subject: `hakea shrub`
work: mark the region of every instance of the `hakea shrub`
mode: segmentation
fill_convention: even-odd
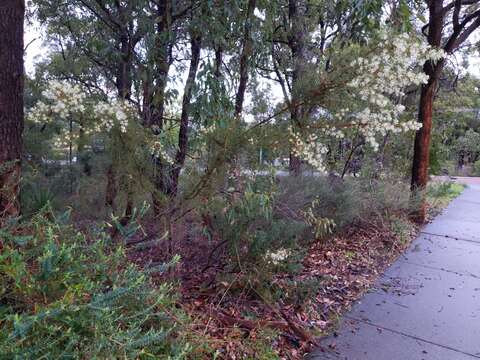
[[[426,83],[428,79],[421,66],[427,61],[438,61],[445,56],[443,50],[431,48],[419,39],[409,34],[392,35],[383,30],[370,43],[363,46],[353,45],[328,56],[342,56],[338,63],[342,65],[326,73],[322,72],[318,75],[319,81],[312,83],[319,89],[310,89],[313,96],[305,103],[316,110],[313,121],[291,126],[289,131],[292,152],[320,171],[325,172],[325,158],[328,151],[328,139],[343,139],[353,135],[360,136],[375,150],[379,148],[378,137],[391,133],[399,133],[419,129],[422,125],[411,117],[405,116],[405,106],[401,103],[406,90]],[[343,59],[354,57],[352,61],[345,63]]]
[[[62,358],[83,359],[186,358],[189,348],[182,335],[182,325],[188,321],[184,314],[176,308],[174,287],[167,283],[154,286],[149,279],[149,273],[166,270],[167,265],[143,271],[133,264],[129,264],[123,247],[112,244],[110,236],[102,231],[87,235],[78,231],[68,223],[67,215],[56,216],[46,207],[29,222],[0,228],[0,357],[7,359],[58,359]]]

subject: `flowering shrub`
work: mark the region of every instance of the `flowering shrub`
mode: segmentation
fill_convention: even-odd
[[[58,81],[54,80],[49,82],[47,88],[42,94],[46,101],[39,101],[29,113],[28,117],[32,122],[43,125],[46,124],[56,124],[59,128],[59,133],[55,140],[54,145],[58,147],[66,147],[77,141],[82,134],[87,135],[103,132],[111,132],[114,128],[118,128],[121,133],[126,133],[129,121],[134,111],[129,105],[120,100],[100,101],[89,98],[80,86],[71,84],[65,81]]]
[[[397,133],[420,129],[421,125],[415,120],[406,120],[401,117],[406,107],[400,103],[407,87],[425,84],[429,77],[418,67],[428,60],[438,61],[445,56],[442,50],[430,48],[418,39],[407,33],[392,37],[386,32],[381,32],[376,40],[364,48],[359,50],[354,46],[348,49],[356,58],[340,70],[344,74],[348,74],[348,78],[344,78],[336,85],[329,85],[331,89],[328,96],[329,102],[326,108],[322,102],[319,114],[322,123],[308,124],[290,129],[290,141],[293,153],[320,171],[325,172],[325,159],[328,149],[325,143],[327,138],[342,139],[352,133],[362,136],[373,149],[378,149],[377,135],[384,135],[389,132]],[[363,56],[359,56],[358,51],[366,52]],[[330,75],[321,74],[324,78]],[[337,72],[332,73],[340,77]]]
[[[61,150],[78,146],[75,150],[78,158],[83,159],[88,156],[83,150],[88,141],[104,142],[107,146],[112,164],[115,168],[115,180],[121,190],[131,194],[135,192],[144,193],[151,190],[151,184],[148,175],[152,169],[147,166],[147,162],[152,162],[152,159],[161,159],[162,164],[173,163],[175,159],[171,154],[177,149],[171,146],[170,131],[160,131],[153,126],[151,130],[141,125],[137,109],[125,101],[118,99],[99,100],[98,97],[87,95],[81,87],[64,81],[50,81],[46,89],[43,93],[44,101],[39,101],[28,114],[28,118],[34,123],[41,125],[50,125],[57,131],[52,145]]]
[[[291,219],[287,220],[273,215],[276,200],[270,188],[262,189],[259,183],[259,178],[248,182],[245,192],[240,197],[225,199],[219,197],[210,199],[204,211],[204,215],[208,216],[211,220],[213,229],[219,238],[229,243],[232,259],[232,264],[241,268],[245,267],[252,269],[256,266],[263,266],[265,262],[276,265],[280,262],[288,260],[290,250],[296,247],[301,239],[306,226],[302,222]],[[234,196],[235,190],[231,189]]]
[[[267,251],[265,255],[265,258],[267,262],[271,262],[272,264],[277,265],[282,262],[286,260],[287,260],[291,253],[292,252],[288,250],[283,248],[281,248],[275,251]]]

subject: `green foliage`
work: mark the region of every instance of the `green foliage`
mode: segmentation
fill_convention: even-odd
[[[373,180],[358,178],[352,178],[342,179],[335,177],[326,178],[322,177],[305,177],[296,179],[282,179],[280,186],[281,190],[281,202],[294,211],[302,210],[306,204],[310,204],[314,202],[313,213],[317,219],[330,219],[328,226],[333,222],[336,226],[333,230],[339,231],[358,222],[365,221],[373,217],[386,218],[393,213],[408,212],[412,205],[408,185],[401,181],[394,179]]]
[[[441,174],[446,159],[442,158],[442,146],[440,142],[436,141],[432,141],[431,147],[430,150],[430,162],[429,166],[430,168],[430,172],[433,174]]]
[[[480,152],[480,134],[472,129],[468,129],[465,134],[460,137],[456,140],[455,146],[455,150],[458,157],[461,157],[463,161],[468,162],[475,162]]]
[[[395,216],[390,219],[390,227],[393,232],[398,238],[402,244],[405,244],[412,239],[412,233],[414,229],[413,224],[409,221],[405,219],[400,217]]]
[[[391,224],[394,231],[402,241],[407,241],[407,232],[412,231],[403,220],[413,207],[408,184],[395,179],[371,180],[351,178],[342,180],[335,177],[328,178],[311,176],[294,178],[280,177],[272,183],[264,177],[260,176],[248,184],[244,192],[238,194],[233,190],[228,194],[227,201],[222,197],[210,199],[204,210],[204,218],[211,219],[211,226],[205,228],[206,233],[224,243],[229,244],[229,263],[235,270],[243,273],[242,281],[229,274],[219,274],[219,279],[228,283],[238,283],[229,290],[248,288],[254,297],[267,301],[283,300],[300,304],[310,294],[308,288],[313,292],[320,284],[288,284],[288,293],[282,294],[286,290],[275,285],[271,280],[277,272],[295,274],[302,269],[302,262],[311,241],[325,238],[331,231],[341,231],[348,227],[361,223],[369,224],[373,222]]]
[[[274,216],[275,197],[273,192],[254,187],[256,184],[249,184],[242,194],[236,194],[234,189],[226,198],[219,197],[209,202],[209,208],[205,211],[212,220],[212,227],[221,240],[227,241],[230,246],[232,257],[240,268],[253,264],[264,263],[266,251],[274,251],[278,249],[290,249],[296,247],[301,238],[306,225],[299,221],[290,221]]]
[[[3,358],[75,358],[184,358],[189,348],[180,335],[182,321],[186,320],[181,312],[175,308],[174,286],[164,283],[156,287],[151,284],[147,275],[128,262],[123,248],[112,244],[109,236],[101,231],[87,236],[68,224],[68,214],[57,217],[46,207],[28,223],[15,225],[0,230],[0,244],[2,251],[0,258],[0,353]]]
[[[374,59],[382,69],[383,57],[398,44],[379,35],[379,28],[416,36],[426,6],[421,0],[400,0],[390,4],[380,0],[257,1],[249,18],[249,0],[210,2],[192,1],[32,0],[36,19],[45,26],[45,40],[51,51],[37,64],[35,78],[27,79],[25,109],[32,109],[39,100],[50,101],[43,91],[47,80],[60,79],[79,86],[88,98],[87,110],[66,116],[57,111],[54,119],[27,118],[24,135],[25,158],[32,167],[24,170],[21,197],[24,223],[0,231],[0,278],[2,282],[0,306],[0,356],[23,358],[150,358],[181,357],[187,347],[182,338],[182,313],[175,309],[173,285],[151,286],[147,274],[129,263],[122,248],[112,244],[106,230],[82,234],[48,209],[69,206],[81,224],[95,229],[110,215],[118,237],[128,237],[139,230],[135,218],[146,213],[148,205],[124,218],[134,206],[145,201],[154,205],[155,217],[148,220],[146,228],[160,227],[166,238],[176,241],[201,221],[205,235],[226,254],[227,271],[217,277],[237,276],[260,297],[300,303],[313,297],[321,284],[316,278],[288,285],[288,294],[269,281],[279,272],[298,273],[311,241],[328,241],[327,235],[360,224],[386,223],[402,241],[408,240],[409,226],[404,217],[416,205],[405,179],[411,172],[414,133],[399,134],[386,127],[376,135],[378,149],[367,146],[370,135],[361,131],[368,123],[350,121],[373,105],[369,118],[378,122],[382,100],[407,108],[400,120],[416,118],[418,94],[413,87],[401,90],[406,96],[364,96],[369,90],[364,79],[356,87],[351,80],[366,72],[358,60]],[[480,129],[475,111],[479,106],[479,80],[460,75],[456,91],[451,91],[458,75],[447,68],[436,99],[430,161],[431,173],[449,172],[476,161],[474,171],[480,175]],[[254,169],[265,170],[270,163],[286,169],[292,152],[290,125],[301,135],[319,133],[309,140],[326,146],[320,150],[331,176],[258,176],[246,180],[243,175]],[[91,106],[101,100],[107,104],[119,96],[132,106],[125,131],[90,131],[103,123]],[[442,203],[459,194],[455,184],[429,187],[429,199]],[[183,80],[192,57],[191,39],[201,34],[201,57],[189,82]],[[67,145],[53,140],[71,124],[77,137]],[[258,358],[276,358],[267,344],[258,342]],[[242,112],[236,113],[236,99],[246,97]],[[246,92],[241,94],[239,83],[247,77]],[[338,126],[343,131],[335,136],[329,132]],[[373,80],[383,71],[371,71]],[[105,200],[107,194],[114,198],[113,203]],[[67,162],[70,155],[79,160]]]
[[[312,215],[318,219],[329,219],[333,221],[336,226],[336,229],[340,229],[347,225],[356,217],[354,204],[355,200],[356,190],[353,186],[348,188],[341,179],[335,178],[315,177],[290,178],[285,178],[280,180],[279,191],[279,203],[283,205],[283,208],[290,209],[296,213],[303,211],[312,211]],[[312,203],[317,204],[311,210],[307,210]]]
[[[291,280],[286,280],[284,287],[279,287],[274,289],[274,294],[277,299],[281,299],[283,302],[290,303],[300,306],[315,297],[318,292],[322,287],[323,283],[325,279],[324,277],[317,276],[313,277],[306,278],[301,281]]]
[[[452,200],[461,194],[465,188],[464,185],[448,181],[443,182],[437,181],[430,183],[427,189],[427,196],[430,200],[433,206],[440,207],[444,207]]]
[[[468,74],[458,79],[456,72],[448,68],[444,70],[446,79],[440,88],[439,95],[436,101],[432,135],[431,158],[431,173],[436,174],[468,174],[469,163],[475,162],[479,154],[478,141],[479,130],[477,109],[479,108],[478,95],[478,79]],[[462,168],[467,165],[466,169]]]
[[[55,200],[55,194],[48,188],[43,188],[40,184],[36,183],[32,183],[26,184],[22,187],[22,196],[21,198],[23,215],[27,217],[31,216],[47,206],[52,206]]]
[[[278,332],[267,328],[268,329],[261,329],[256,337],[256,338],[246,342],[245,346],[251,347],[255,355],[246,357],[247,360],[254,360],[258,359],[267,360],[279,360],[280,358],[276,351],[272,347],[272,343],[278,336]]]
[[[333,230],[335,226],[335,222],[328,218],[324,218],[316,216],[315,212],[319,206],[321,200],[317,199],[312,202],[310,207],[306,210],[303,213],[306,223],[313,228],[313,232],[316,239],[318,239],[326,235],[330,234]]]
[[[418,204],[416,197],[411,195],[409,183],[399,178],[393,177],[380,180],[360,182],[361,190],[365,195],[363,202],[363,212],[364,216],[376,216],[381,219],[388,219],[391,215],[400,214],[409,214]]]
[[[473,165],[473,172],[475,176],[480,176],[480,160],[477,160]]]

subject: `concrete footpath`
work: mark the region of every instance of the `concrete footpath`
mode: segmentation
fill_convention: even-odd
[[[467,183],[468,187],[459,197],[452,201],[445,211],[424,228],[408,250],[381,277],[372,291],[367,294],[344,316],[336,335],[322,341],[321,345],[327,352],[316,351],[309,357],[314,360],[329,359],[362,360],[457,360],[480,359],[480,179],[476,178],[469,179],[459,178],[459,182]]]

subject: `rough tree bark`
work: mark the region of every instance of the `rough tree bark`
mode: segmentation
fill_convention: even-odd
[[[244,27],[244,32],[242,42],[242,51],[240,57],[240,75],[239,84],[236,95],[235,104],[235,116],[238,117],[240,116],[243,110],[244,99],[247,85],[248,81],[249,59],[252,54],[252,44],[251,33],[252,19],[254,12],[256,4],[256,0],[250,0],[248,1],[246,17]]]
[[[415,138],[411,185],[412,191],[423,191],[427,185],[428,177],[429,157],[431,137],[433,106],[433,102],[438,80],[438,76],[441,70],[436,68],[441,64],[435,64],[431,61],[427,61],[423,66],[424,71],[429,77],[428,83],[422,86],[421,91],[418,114],[418,121],[423,125],[417,132]],[[429,8],[430,17],[428,27],[428,33],[427,38],[429,45],[436,47],[441,47],[443,25],[444,21],[443,0],[437,1],[430,1]],[[426,212],[426,203],[422,201],[417,211],[413,212],[413,218],[416,222],[421,223],[425,220]]]
[[[0,5],[0,226],[7,218],[20,215],[19,186],[21,174],[22,139],[24,115],[23,104],[24,75],[23,58],[23,29],[25,5],[23,0],[1,0]]]
[[[215,50],[215,67],[214,74],[216,79],[221,80],[222,74],[221,69],[222,71],[223,53],[223,49],[221,45],[218,45]]]
[[[288,44],[291,50],[293,66],[291,85],[290,118],[292,127],[296,127],[300,125],[304,116],[303,108],[299,105],[301,97],[301,82],[304,80],[306,60],[305,46],[306,28],[306,19],[307,5],[301,0],[289,0],[288,9],[290,24],[290,33],[288,39]],[[298,177],[301,173],[301,159],[296,156],[293,152],[290,152],[289,167],[290,174]]]
[[[433,114],[433,105],[434,97],[437,86],[437,80],[431,75],[433,68],[429,61],[424,67],[425,72],[430,76],[428,83],[422,86],[419,105],[418,116],[418,121],[422,123],[422,128],[418,130],[415,137],[413,162],[412,171],[411,187],[413,192],[422,191],[426,188],[428,180],[429,157]],[[418,208],[413,214],[413,219],[419,223],[423,223],[426,215],[426,205],[425,201],[421,201]]]
[[[155,43],[155,48],[153,52],[154,69],[155,73],[154,75],[155,85],[151,94],[151,98],[149,106],[149,115],[146,121],[146,126],[157,126],[159,132],[163,127],[165,104],[165,94],[168,81],[168,77],[171,61],[171,51],[172,47],[171,32],[174,19],[173,14],[173,7],[172,0],[159,1],[157,6],[156,13],[158,21],[156,26]]]
[[[131,94],[133,65],[132,61],[133,57],[133,50],[135,45],[132,41],[132,37],[128,30],[131,25],[129,23],[128,14],[124,13],[132,10],[122,7],[120,3],[116,4],[119,16],[118,44],[120,51],[120,59],[117,65],[115,82],[117,89],[117,96],[124,101],[130,99]],[[109,166],[106,173],[107,181],[105,199],[105,205],[114,210],[115,200],[117,196],[119,188],[116,177],[118,165],[116,159],[112,159],[112,162]],[[130,210],[133,206],[131,197],[127,195],[127,200],[125,216],[130,218],[131,212]]]
[[[429,24],[425,27],[428,31],[427,38],[429,45],[436,48],[441,48],[448,54],[453,53],[480,25],[480,10],[475,9],[471,12],[464,11],[464,15],[461,10],[468,10],[470,5],[480,2],[468,0],[455,0],[444,5],[444,0],[429,0],[428,4],[429,8]],[[435,92],[437,88],[438,81],[446,60],[441,60],[435,63],[429,60],[424,65],[424,71],[429,76],[428,83],[422,86],[418,113],[418,121],[422,124],[422,128],[417,131],[415,139],[411,184],[412,192],[424,191],[427,185],[428,179],[429,158],[433,113],[433,107]],[[412,215],[413,219],[420,224],[426,221],[426,202],[422,195],[419,208]],[[451,21],[452,30],[446,40],[442,41],[445,37],[444,30]],[[451,14],[451,20],[446,21],[447,14]]]
[[[190,42],[191,46],[191,56],[188,75],[185,85],[182,103],[182,109],[180,121],[180,126],[178,138],[178,149],[176,155],[174,164],[171,173],[171,184],[168,193],[170,196],[175,197],[178,191],[178,184],[180,172],[184,165],[188,149],[188,141],[189,119],[192,95],[193,89],[200,60],[201,44],[201,35],[195,31],[191,33],[191,38]]]
[[[171,53],[173,44],[171,32],[174,20],[172,0],[166,0],[157,3],[157,16],[158,22],[156,27],[155,42],[155,49],[153,49],[154,74],[151,95],[147,112],[149,114],[146,120],[145,125],[152,128],[152,132],[160,134],[164,127],[164,117],[166,96],[166,92],[168,81],[168,75],[171,63]],[[153,195],[154,212],[158,215],[161,211],[163,204],[162,197],[170,192],[171,186],[171,182],[169,178],[169,170],[167,165],[163,163],[160,158],[155,158],[155,168],[154,177],[155,191]]]

